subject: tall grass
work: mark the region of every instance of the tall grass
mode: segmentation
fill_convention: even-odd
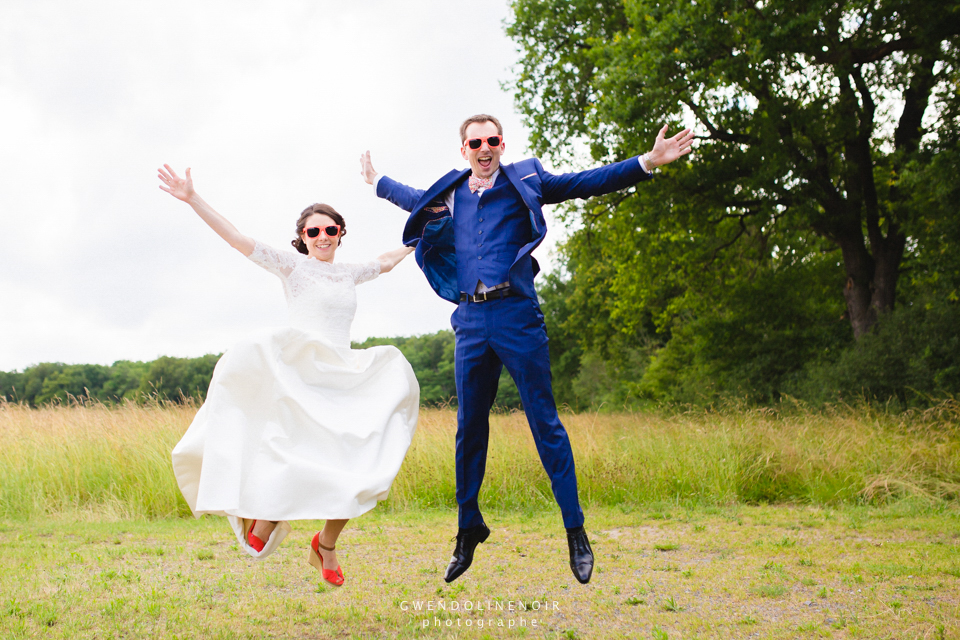
[[[958,504],[960,490],[960,403],[948,402],[922,412],[891,413],[873,407],[839,407],[810,411],[797,407],[782,410],[731,408],[718,411],[697,410],[681,413],[568,414],[563,416],[575,453],[581,499],[585,505],[634,505],[662,501],[717,505],[764,502],[786,502],[820,504],[881,503],[910,497],[934,504]],[[176,405],[107,407],[100,405],[55,406],[38,409],[3,403],[0,408],[0,518],[23,518],[42,513],[78,512],[101,518],[188,516],[189,512],[178,491],[170,466],[170,451],[192,419],[196,407]],[[510,509],[530,509],[555,504],[522,412],[493,415],[486,478],[480,503]],[[453,410],[423,409],[417,433],[385,508],[398,510],[456,505],[453,452],[456,418]]]
[[[960,404],[951,401],[921,412],[888,413],[881,407],[830,407],[814,411],[795,406],[778,411],[732,407],[717,411],[694,410],[682,413],[627,413],[569,414],[562,416],[574,449],[581,500],[586,505],[633,505],[664,501],[717,505],[784,502],[819,504],[867,503],[878,504],[909,497],[929,503],[957,503],[960,493]],[[493,415],[486,476],[481,497],[482,504],[519,508],[554,504],[550,487],[539,460],[523,413]],[[420,430],[394,486],[391,505],[397,508],[454,505],[453,440],[456,426],[454,412],[428,411],[421,415]]]
[[[72,512],[84,513],[93,518],[154,518],[190,514],[179,492],[172,470],[170,452],[193,418],[197,407],[172,404],[144,406],[129,402],[113,408],[98,403],[50,406],[33,410],[22,404],[0,403],[0,436],[4,445],[0,448],[0,517],[21,518],[36,514]]]

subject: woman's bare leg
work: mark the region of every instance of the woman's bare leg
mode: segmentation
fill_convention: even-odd
[[[277,521],[257,520],[252,530],[253,534],[265,543],[267,542],[274,529],[275,529],[278,523]]]
[[[319,550],[325,568],[329,570],[334,570],[340,565],[335,551],[322,548],[334,549],[339,536],[349,519],[342,519],[340,520],[327,520],[323,528],[320,533],[319,542],[322,546]]]

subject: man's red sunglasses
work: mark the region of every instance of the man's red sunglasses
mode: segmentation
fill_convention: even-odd
[[[469,148],[475,150],[479,149],[484,141],[485,140],[489,147],[494,148],[499,146],[502,142],[502,136],[496,135],[498,136],[490,136],[486,138],[477,138],[466,140],[464,142],[464,146],[469,146]]]

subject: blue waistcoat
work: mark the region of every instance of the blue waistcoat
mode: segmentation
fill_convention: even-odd
[[[532,240],[531,226],[528,208],[501,171],[494,186],[478,196],[470,191],[467,181],[462,181],[455,189],[453,212],[457,261],[457,281],[460,292],[472,294],[476,290],[478,281],[491,287],[508,281],[509,273],[522,247]],[[531,287],[533,277],[532,268],[523,270],[529,275]]]

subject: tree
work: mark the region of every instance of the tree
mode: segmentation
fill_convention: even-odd
[[[420,386],[420,401],[422,405],[435,406],[455,402],[456,394],[454,371],[454,337],[452,331],[438,331],[437,333],[411,337],[383,338],[371,338],[353,347],[360,348],[367,348],[380,345],[393,345],[397,347],[412,366]]]
[[[0,401],[15,402],[23,401],[22,393],[23,387],[24,374],[15,370],[10,372],[0,372]]]
[[[712,277],[717,285],[750,273],[751,268],[778,268],[785,257],[799,265],[835,250],[843,269],[842,291],[848,320],[857,339],[869,332],[880,315],[894,309],[904,264],[935,251],[921,228],[931,217],[916,205],[936,197],[926,181],[908,179],[925,173],[940,151],[955,149],[960,127],[960,59],[960,3],[919,0],[775,0],[761,1],[711,0],[655,2],[651,0],[514,0],[514,21],[506,30],[518,44],[522,55],[515,84],[517,103],[531,128],[533,149],[556,159],[569,155],[572,141],[586,141],[595,160],[623,158],[647,149],[662,122],[695,121],[702,139],[690,164],[667,168],[657,188],[641,187],[635,196],[610,198],[576,215],[587,227],[571,248],[581,268],[616,272],[620,266],[601,266],[583,250],[588,244],[596,252],[625,237],[624,225],[649,236],[620,251],[662,250],[675,259],[693,260],[670,270],[623,275],[609,287],[616,300],[604,302],[603,314],[626,323],[621,329],[636,331],[636,323],[623,318],[644,316],[644,304],[660,297],[662,310],[683,308],[678,302]],[[960,225],[956,206],[939,211],[951,229]],[[939,193],[955,191],[956,172],[946,185]],[[773,305],[781,292],[769,291]]]
[[[124,399],[132,399],[137,397],[141,382],[149,370],[149,363],[121,360],[113,363],[110,368],[110,377],[105,382],[97,394],[97,398],[105,402],[117,402]]]
[[[553,392],[558,405],[565,405],[575,411],[602,406],[611,409],[622,409],[638,399],[638,384],[644,374],[652,341],[643,340],[636,344],[617,333],[610,334],[603,340],[585,339],[585,332],[603,326],[602,320],[593,324],[583,322],[584,306],[599,297],[579,295],[590,287],[577,288],[582,282],[562,277],[560,273],[550,273],[539,279],[538,294],[548,330]],[[654,332],[648,322],[641,330],[641,335],[648,336]]]
[[[68,402],[72,398],[97,398],[98,392],[110,376],[110,367],[99,365],[66,365],[60,371],[51,373],[44,380],[40,392],[32,399],[35,404],[45,404],[51,402]]]
[[[379,345],[392,345],[398,348],[411,365],[420,385],[420,405],[432,406],[456,404],[455,355],[455,338],[452,331],[444,330],[436,333],[410,337],[378,338],[369,338],[362,343],[353,345],[357,348],[366,348]],[[510,375],[504,370],[501,376],[495,405],[505,409],[520,407],[519,393]]]
[[[194,398],[201,401],[205,399],[215,366],[222,354],[209,354],[196,358],[177,358],[164,356],[152,361],[141,379],[137,392],[144,397],[154,395],[160,399],[181,402],[187,398]]]
[[[62,363],[40,363],[25,369],[19,377],[20,388],[15,390],[8,399],[27,403],[32,406],[36,406],[38,396],[40,396],[47,378],[57,375],[63,371],[66,366]]]

